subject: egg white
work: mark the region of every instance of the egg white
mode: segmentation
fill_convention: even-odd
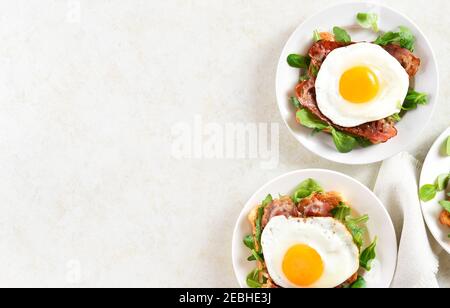
[[[351,235],[345,226],[338,221],[332,218],[288,218],[281,216],[272,218],[263,231],[261,242],[267,268],[271,278],[279,286],[285,288],[300,288],[289,281],[283,273],[283,259],[289,249],[296,245],[301,244],[307,245],[316,250],[323,260],[324,266],[324,271],[322,277],[308,288],[333,288],[339,286],[359,270],[359,250],[355,244]]]
[[[383,119],[400,112],[403,103],[407,95],[409,87],[409,76],[406,71],[397,60],[381,47],[377,45],[369,43],[359,43],[345,47],[336,49],[330,53],[320,68],[316,81],[316,94],[318,106],[321,112],[335,124],[344,127],[355,127],[366,123]],[[376,97],[369,102],[361,104],[351,103],[341,96],[340,91],[340,80],[342,75],[349,69],[360,66],[368,67],[377,75],[380,85],[380,89]]]

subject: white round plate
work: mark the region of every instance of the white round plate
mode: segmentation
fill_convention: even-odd
[[[424,35],[414,23],[403,15],[387,7],[374,3],[356,2],[342,4],[329,8],[310,18],[297,28],[288,41],[283,51],[278,65],[276,83],[277,102],[283,119],[294,137],[310,151],[326,159],[345,164],[358,165],[379,162],[395,155],[404,150],[413,143],[429,123],[437,103],[439,78],[436,60],[430,44]],[[356,15],[360,12],[374,12],[378,14],[380,19],[379,24],[381,30],[386,31],[396,30],[400,25],[410,28],[417,38],[415,54],[421,58],[422,62],[420,70],[415,79],[415,90],[429,94],[430,100],[428,106],[421,106],[416,110],[409,112],[401,122],[397,124],[398,135],[386,143],[366,148],[359,148],[348,154],[339,153],[336,149],[330,136],[326,134],[318,134],[312,135],[312,130],[300,126],[295,119],[295,108],[291,106],[290,99],[298,82],[299,74],[298,69],[291,68],[286,61],[288,55],[294,53],[307,54],[309,47],[313,44],[312,36],[314,30],[331,31],[335,25],[347,28],[354,41],[368,41],[376,39],[376,34],[368,30],[357,27],[349,28],[356,24]]]
[[[433,184],[438,176],[445,173],[450,172],[450,157],[444,154],[444,145],[448,137],[450,137],[450,128],[448,128],[436,141],[429,152],[424,164],[422,171],[420,183],[420,187],[427,184]],[[439,204],[439,201],[445,199],[445,192],[442,192],[437,195],[435,199],[429,202],[422,202],[422,211],[426,222],[429,229],[435,238],[443,248],[445,250],[450,254],[450,239],[447,237],[450,232],[449,228],[442,225],[438,221],[440,213],[442,212],[442,208]]]
[[[364,185],[348,176],[337,172],[326,170],[312,169],[310,170],[299,170],[279,177],[265,185],[256,192],[246,204],[236,224],[232,242],[232,260],[237,279],[241,287],[247,288],[246,278],[249,273],[256,268],[256,263],[247,261],[250,251],[243,243],[243,239],[246,235],[251,234],[251,226],[247,219],[248,215],[254,207],[261,203],[269,193],[276,197],[278,194],[291,195],[301,182],[310,178],[314,179],[320,183],[325,191],[333,191],[340,192],[345,199],[351,206],[354,211],[362,215],[367,213],[370,218],[367,227],[369,232],[368,240],[378,236],[377,257],[373,264],[373,270],[364,275],[368,288],[386,288],[390,286],[396,268],[397,256],[397,241],[393,225],[389,215],[380,200]]]

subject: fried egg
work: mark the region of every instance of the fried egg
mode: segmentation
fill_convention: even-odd
[[[343,224],[332,218],[288,218],[281,216],[271,219],[263,232],[261,242],[267,268],[271,278],[279,286],[285,288],[333,288],[342,284],[359,270],[359,251],[353,240],[352,236]]]
[[[409,87],[409,75],[399,62],[380,46],[369,43],[358,43],[332,51],[324,61],[319,71],[316,82],[316,94],[318,106],[321,112],[335,124],[344,127],[355,127],[366,123],[383,119],[400,112],[403,103],[407,95]]]

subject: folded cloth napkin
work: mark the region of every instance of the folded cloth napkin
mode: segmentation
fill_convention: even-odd
[[[436,278],[439,266],[438,260],[432,249],[428,236],[422,214],[420,201],[418,196],[419,174],[420,165],[416,159],[407,153],[402,153],[384,162],[380,170],[374,191],[384,204],[391,216],[396,230],[399,246],[397,269],[391,288],[438,288],[439,284]]]

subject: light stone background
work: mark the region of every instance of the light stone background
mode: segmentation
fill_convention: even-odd
[[[117,287],[122,286],[185,287],[236,287],[230,256],[232,229],[242,206],[255,190],[272,178],[292,170],[315,167],[332,169],[351,175],[372,188],[380,164],[361,167],[346,166],[325,161],[309,153],[280,125],[280,164],[275,170],[261,170],[259,160],[176,160],[171,156],[172,126],[179,122],[192,122],[195,115],[202,115],[205,121],[221,123],[234,122],[282,122],[275,103],[274,82],[275,70],[280,52],[289,35],[308,16],[337,1],[325,0],[168,0],[164,1],[116,0],[1,0],[0,6],[0,286]],[[450,40],[449,1],[389,0],[384,2],[410,16],[422,28],[433,44],[439,61],[442,80],[442,90],[439,108],[425,134],[418,137],[410,151],[422,160],[433,141],[449,124],[450,108],[446,98],[450,96]],[[450,276],[448,266],[442,266],[441,278]],[[442,255],[442,264],[449,261],[448,255]]]

